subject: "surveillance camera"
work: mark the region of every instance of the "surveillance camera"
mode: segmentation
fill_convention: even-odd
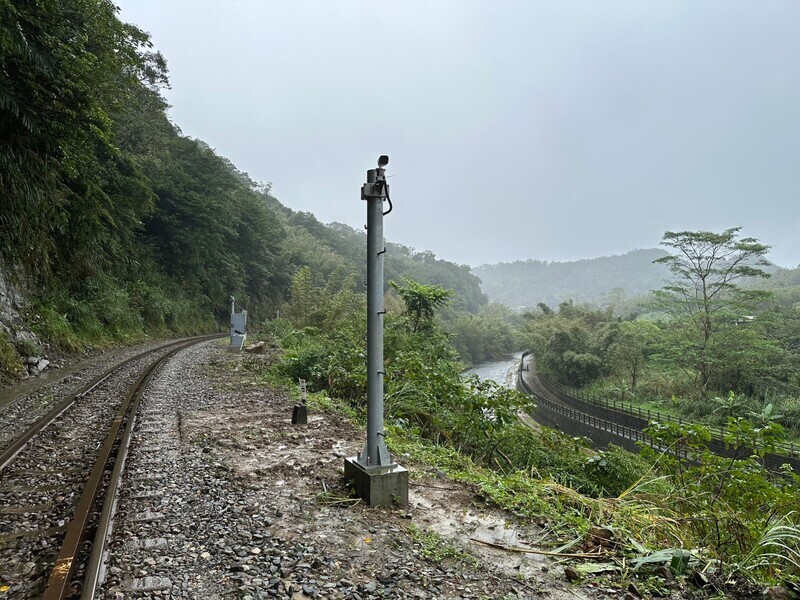
[[[389,159],[388,155],[381,155],[378,159],[378,167],[381,168],[385,167],[388,163]]]

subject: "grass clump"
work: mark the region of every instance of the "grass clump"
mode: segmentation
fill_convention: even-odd
[[[413,524],[408,527],[408,532],[420,556],[427,561],[438,564],[447,559],[453,560],[459,562],[466,562],[470,564],[476,564],[476,559],[460,548],[448,543],[441,535],[433,531],[428,530],[424,530]]]
[[[15,380],[24,368],[20,359],[13,345],[5,333],[0,336],[0,383],[7,383]]]
[[[21,339],[16,344],[16,349],[20,356],[40,356],[42,352],[42,348],[36,341],[28,339]]]

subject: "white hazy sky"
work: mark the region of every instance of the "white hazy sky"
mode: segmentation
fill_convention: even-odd
[[[665,230],[744,228],[742,233],[774,246],[769,258],[785,267],[800,265],[800,2],[793,0],[582,1],[414,0],[376,2],[364,0],[120,0],[121,18],[151,33],[154,44],[168,60],[172,88],[166,92],[173,119],[186,135],[204,140],[256,180],[272,182],[274,194],[291,209],[311,211],[321,220],[363,226],[366,208],[359,198],[360,187],[379,154],[390,154],[391,193],[396,208],[384,224],[387,238],[470,265],[520,259],[573,260],[656,246]]]

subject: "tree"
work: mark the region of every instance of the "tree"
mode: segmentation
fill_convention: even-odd
[[[437,285],[424,285],[403,277],[403,286],[391,280],[390,285],[395,289],[404,301],[406,308],[406,313],[412,318],[412,332],[416,333],[432,321],[436,309],[446,305],[455,293],[451,290],[445,289]]]
[[[312,272],[309,267],[304,266],[294,276],[291,284],[290,301],[286,309],[286,314],[297,328],[306,327],[312,325],[312,321],[311,317],[315,304],[315,297],[319,297],[319,291],[315,289],[313,283]]]
[[[659,337],[661,332],[654,323],[642,320],[626,321],[620,324],[616,337],[611,347],[611,351],[615,362],[625,373],[630,379],[630,387],[635,390],[640,373],[648,352]]]
[[[542,373],[555,377],[562,382],[572,385],[584,385],[610,373],[612,355],[610,349],[616,337],[619,325],[613,317],[611,309],[599,310],[575,305],[571,301],[561,303],[558,312],[543,313],[528,322],[522,335],[527,346],[535,353],[538,368]]]
[[[764,299],[764,293],[740,289],[735,282],[745,277],[769,277],[768,273],[758,267],[770,265],[763,257],[771,248],[754,238],[738,238],[740,226],[718,233],[706,231],[665,232],[661,245],[676,249],[676,253],[657,259],[653,263],[667,264],[675,279],[656,294],[661,306],[683,326],[679,355],[696,370],[700,391],[705,393],[716,371],[720,353],[714,351],[714,343],[721,330],[733,325],[756,308],[757,301]]]

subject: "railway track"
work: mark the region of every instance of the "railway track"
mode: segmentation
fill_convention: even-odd
[[[142,394],[152,376],[172,355],[189,346],[219,336],[206,336],[165,345],[129,358],[105,371],[76,391],[49,405],[41,416],[29,425],[26,430],[0,448],[0,598],[29,599],[92,598],[100,567],[105,536],[111,518],[113,501],[124,464],[126,450]]]

